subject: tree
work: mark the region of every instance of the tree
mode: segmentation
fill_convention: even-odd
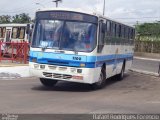
[[[17,15],[16,15],[12,17],[13,21],[12,19],[12,23],[30,23],[31,21],[31,19],[28,14],[24,13],[21,14]]]
[[[136,25],[136,30],[139,35],[146,36],[158,36],[159,38],[160,34],[160,22],[156,22],[154,23],[146,23],[138,25]]]
[[[4,15],[0,16],[0,24],[6,23],[10,23],[11,21],[11,16],[7,15]]]

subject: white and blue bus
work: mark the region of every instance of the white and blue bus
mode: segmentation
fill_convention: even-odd
[[[92,88],[100,88],[104,87],[106,79],[116,75],[118,80],[123,79],[125,70],[126,71],[131,67],[133,58],[134,48],[134,43],[135,29],[132,27],[112,20],[100,15],[83,12],[73,10],[55,9],[57,10],[50,9],[52,10],[43,10],[36,12],[35,26],[34,27],[33,37],[30,50],[30,71],[32,75],[39,77],[41,82],[44,86],[51,87],[55,85],[59,81],[65,81],[83,83],[91,84]]]

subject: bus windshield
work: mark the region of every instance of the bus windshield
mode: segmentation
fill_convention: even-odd
[[[96,35],[97,27],[95,24],[91,23],[79,22],[75,21],[71,21],[53,20],[39,20],[37,24],[36,25],[35,31],[35,35],[33,39],[32,46],[35,47],[44,48],[49,48],[56,49],[73,51],[82,52],[90,52],[95,48],[96,42]]]
[[[89,52],[93,51],[96,46],[97,31],[98,17],[87,14],[80,13],[76,12],[62,11],[40,11],[36,13],[36,21],[35,28],[33,34],[32,47],[37,48],[43,48],[60,50],[64,50],[80,52]]]

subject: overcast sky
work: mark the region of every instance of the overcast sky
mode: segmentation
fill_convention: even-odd
[[[147,22],[160,21],[160,0],[106,0],[106,10],[105,15],[109,17],[129,24],[133,24],[137,22],[135,21],[143,22]],[[29,13],[29,14],[33,19],[34,17],[35,11],[38,9],[42,9],[43,7],[47,8],[55,7],[55,3],[52,2],[52,0],[25,0],[27,1],[21,0],[0,0],[0,15],[4,15],[8,14],[9,15],[13,15],[21,13]],[[63,0],[63,2],[59,4],[59,7],[72,8],[78,8],[87,11],[97,11],[102,13],[103,7],[103,0]],[[36,3],[40,3],[40,5],[36,5]]]

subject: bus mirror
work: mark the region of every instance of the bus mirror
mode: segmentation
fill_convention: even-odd
[[[31,27],[32,30],[34,28],[34,24],[32,24]]]
[[[26,30],[26,34],[29,34],[30,32],[30,24],[27,24]]]
[[[105,33],[106,29],[106,24],[104,23],[102,23],[102,33]]]
[[[98,45],[97,49],[97,53],[101,53],[103,49],[104,45]]]

